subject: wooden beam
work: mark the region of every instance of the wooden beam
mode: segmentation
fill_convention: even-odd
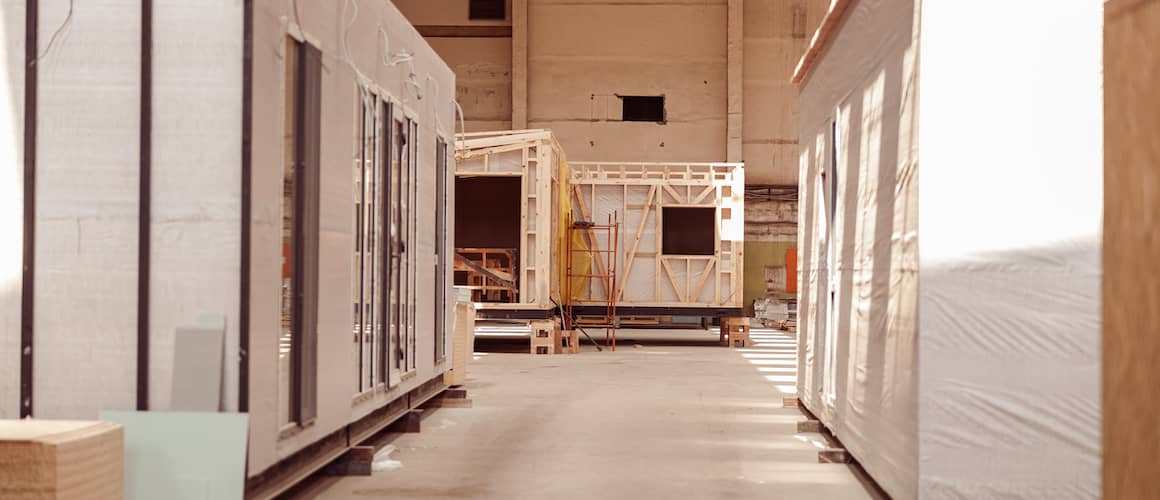
[[[684,198],[671,187],[670,183],[666,182],[661,184],[662,188],[672,197],[675,203],[683,203],[688,200]]]
[[[679,302],[684,303],[688,301],[682,300],[683,294],[681,287],[679,286],[667,261],[662,257],[660,260],[665,273],[677,296]]]
[[[713,258],[706,266],[705,270],[702,272],[695,289],[689,300],[693,302],[699,302],[698,299],[704,287],[708,280],[708,277],[716,274],[715,271],[717,264],[717,260]]]
[[[421,36],[425,37],[448,38],[512,38],[513,30],[511,26],[487,25],[420,25],[415,27]]]
[[[716,185],[709,185],[690,202],[694,205],[699,204],[711,193],[714,193],[716,189]]]
[[[640,220],[630,248],[625,257],[625,261],[623,273],[624,278],[621,283],[616,292],[616,297],[619,301],[623,296],[624,287],[627,282],[627,277],[632,267],[638,245],[649,214],[652,202],[656,192],[656,187],[652,186],[649,191],[647,197]],[[627,194],[625,198],[627,201]]]
[[[791,79],[791,83],[799,85],[805,81],[813,68],[824,53],[832,39],[837,36],[837,32],[844,21],[847,13],[856,0],[833,0],[819,27],[813,36],[805,53],[798,62]]]

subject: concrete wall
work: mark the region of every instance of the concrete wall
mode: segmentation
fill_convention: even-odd
[[[900,500],[917,498],[918,469],[917,408],[917,186],[917,78],[919,9],[913,0],[857,3],[801,89],[801,142],[799,268],[801,275],[798,304],[799,371],[798,394],[804,404],[826,424],[890,496]],[[831,200],[824,185],[836,176],[831,165],[832,127],[837,123],[837,209],[830,223]]]
[[[435,200],[435,146],[437,136],[452,144],[453,103],[446,89],[454,88],[455,75],[391,3],[362,4],[356,17],[350,2],[298,2],[298,15],[282,0],[256,0],[254,6],[253,195],[251,292],[250,411],[249,475],[256,475],[283,458],[379,408],[442,373],[447,361],[435,364],[434,305],[435,284],[429,272],[435,268],[435,239],[434,228]],[[414,256],[417,273],[417,369],[389,388],[378,388],[356,396],[358,345],[351,340],[351,291],[354,223],[351,211],[354,187],[351,167],[358,141],[359,93],[355,70],[372,86],[395,100],[397,112],[404,112],[419,124],[417,197],[418,239],[407,246],[407,253]],[[280,433],[278,416],[278,334],[280,321],[284,128],[284,95],[268,89],[283,89],[285,41],[291,33],[320,48],[323,54],[322,88],[318,327],[318,416],[311,425]],[[383,60],[404,50],[414,54],[413,62],[389,66]],[[386,33],[391,54],[383,54],[382,31]],[[404,82],[413,71],[419,87]],[[345,39],[349,53],[339,42]],[[447,192],[453,200],[453,186]]]
[[[455,97],[462,108],[465,119],[464,126],[468,132],[495,130],[508,130],[512,128],[512,38],[447,38],[429,37],[428,42],[455,72],[457,81]],[[456,131],[461,126],[457,122]]]
[[[743,158],[750,184],[795,185],[798,180],[798,90],[790,81],[794,69],[826,11],[829,1],[807,0],[744,0],[743,119]]]
[[[508,130],[512,128],[512,37],[428,37],[427,41],[453,70],[457,80],[455,96],[463,110],[467,132],[495,130]],[[391,0],[405,15],[410,23],[417,26],[512,26],[512,0],[507,0],[507,18],[503,20],[472,20],[468,18],[469,0],[445,0],[434,2],[427,0]],[[457,122],[456,132],[461,126]]]
[[[726,161],[729,88],[728,31],[729,8],[741,8],[737,30],[744,36],[736,51],[743,82],[734,98],[743,104],[738,122],[749,184],[795,184],[797,180],[797,90],[788,80],[828,4],[827,0],[649,0],[641,2],[612,2],[593,0],[519,0],[513,6],[526,5],[527,21],[513,23],[510,3],[506,21],[468,21],[466,1],[442,2],[394,0],[415,25],[512,25],[518,39],[522,26],[527,30],[526,63],[528,127],[553,128],[571,159],[583,161]],[[430,38],[430,42],[455,70],[459,83],[458,96],[471,131],[513,127],[512,79],[520,76],[513,66],[512,38]],[[615,95],[666,95],[667,124],[620,122],[620,101]]]
[[[725,160],[726,140],[726,1],[720,0],[693,3],[679,0],[623,3],[532,0],[528,8],[528,126],[553,129],[571,160],[578,161],[679,161],[704,162]],[[666,124],[620,121],[620,100],[615,95],[665,95]]]
[[[1153,49],[1160,43],[1160,0],[1114,0],[1106,4],[1104,33],[1105,153],[1104,157],[1103,336],[1102,388],[1103,436],[1103,498],[1145,498],[1160,490],[1160,475],[1153,473],[1154,465],[1160,462],[1160,430],[1152,417],[1160,412],[1160,404],[1155,397],[1155,381],[1160,379],[1160,337],[1154,334],[1160,320],[1160,220],[1160,120],[1160,86],[1160,60]]]

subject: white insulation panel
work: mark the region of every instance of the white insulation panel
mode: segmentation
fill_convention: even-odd
[[[238,332],[240,249],[240,191],[242,72],[242,7],[239,2],[224,0],[191,3],[183,0],[154,0],[152,186],[150,324],[150,409],[169,410],[173,370],[175,330],[208,320],[225,322],[223,398],[225,410],[237,408]]]
[[[920,270],[919,497],[934,499],[951,498],[1096,499],[1101,495],[1100,314],[1102,187],[1102,0],[1074,0],[1069,2],[988,0],[972,2],[925,2],[922,11],[921,131],[923,171],[920,180]],[[973,36],[984,25],[991,36]]]
[[[918,7],[911,1],[859,2],[802,89],[801,186],[799,261],[802,283],[799,295],[799,398],[828,426],[873,477],[895,500],[914,499],[917,478],[916,367],[917,201],[917,146],[913,132],[915,115]],[[831,215],[832,200],[825,191],[836,175],[838,210]],[[836,169],[830,165],[834,143],[838,156]]]
[[[801,199],[799,327],[799,397],[836,435],[882,488],[895,499],[1097,499],[1100,491],[1099,316],[1101,184],[1100,0],[1069,2],[946,2],[858,1],[801,89]],[[977,37],[980,25],[996,36]]]
[[[19,398],[22,248],[23,218],[23,162],[24,106],[25,0],[0,0],[0,44],[4,45],[0,53],[0,65],[5,71],[0,80],[0,234],[6,235],[4,244],[0,244],[0,419],[19,418]]]
[[[99,411],[136,408],[136,324],[138,244],[140,4],[134,1],[77,2],[69,19],[69,0],[40,1],[38,36],[45,46],[38,64],[37,196],[34,367],[34,415],[43,418],[95,419]],[[50,48],[49,42],[62,23],[67,23]]]

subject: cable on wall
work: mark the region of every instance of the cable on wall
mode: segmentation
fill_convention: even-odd
[[[44,50],[36,59],[34,63],[38,62],[46,56],[53,47],[55,43],[62,34],[66,28],[70,26],[73,18],[74,6],[75,0],[70,0],[68,6],[68,10],[65,18],[54,32]]]

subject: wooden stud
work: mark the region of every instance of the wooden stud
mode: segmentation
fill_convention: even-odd
[[[783,400],[783,407],[788,408],[796,408],[800,407],[800,402],[798,397],[784,397]]]
[[[690,297],[691,301],[697,301],[699,298],[709,276],[717,274],[715,273],[717,260],[712,258],[709,262],[703,272],[702,272],[695,289]]]
[[[680,298],[684,296],[682,290],[678,284],[675,278],[672,270],[668,263],[668,259],[662,257],[661,262],[666,274],[678,298],[680,302]]]

